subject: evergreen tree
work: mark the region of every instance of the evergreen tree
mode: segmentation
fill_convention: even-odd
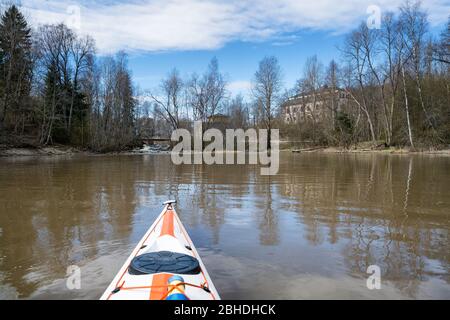
[[[25,18],[16,6],[12,5],[0,18],[0,81],[1,85],[0,110],[0,125],[5,124],[5,119],[9,116],[14,117],[16,124],[19,117],[24,116],[25,107],[29,98],[31,87],[32,64],[31,53],[32,48],[31,31]]]

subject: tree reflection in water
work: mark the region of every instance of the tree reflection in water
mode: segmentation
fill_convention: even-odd
[[[244,291],[249,298],[272,298],[275,293],[286,292],[288,298],[305,297],[301,287],[291,293],[282,280],[272,284],[270,290],[252,290],[259,272],[248,272],[259,266],[264,278],[295,277],[299,279],[327,279],[336,286],[350,290],[354,282],[343,279],[365,279],[368,266],[376,264],[381,267],[384,284],[389,283],[407,297],[427,297],[428,291],[421,286],[428,281],[442,281],[434,296],[449,297],[449,240],[450,218],[449,170],[450,158],[425,156],[344,155],[309,154],[282,154],[279,176],[261,177],[257,166],[173,166],[167,156],[113,156],[0,160],[0,296],[49,298],[60,296],[71,298],[83,297],[96,298],[107,285],[131,249],[160,212],[162,202],[170,197],[178,200],[178,212],[199,249],[214,279],[221,284],[224,298],[240,297]],[[86,269],[83,291],[67,293],[63,282],[67,265],[77,264]],[[232,279],[236,274],[250,278],[252,285],[241,279]],[[231,264],[237,270],[233,273],[226,270]]]

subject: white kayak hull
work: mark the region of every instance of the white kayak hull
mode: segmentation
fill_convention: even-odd
[[[173,206],[172,202],[167,202],[164,209],[133,251],[117,275],[101,297],[101,300],[170,300],[170,295],[174,296],[174,293],[181,293],[189,300],[219,300],[220,297],[210,278],[202,261],[193,243],[181,222]],[[199,267],[196,271],[189,274],[183,274],[168,272],[167,271],[148,274],[144,274],[133,272],[132,263],[134,267],[137,258],[144,258],[145,255],[149,256],[160,252],[170,252],[196,261]],[[173,279],[176,276],[182,277],[183,281],[179,281],[174,285],[169,284],[169,280]]]

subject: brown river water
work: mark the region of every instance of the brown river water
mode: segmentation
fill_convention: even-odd
[[[223,299],[411,299],[450,298],[450,157],[423,155],[327,154],[298,154],[282,153],[279,174],[271,177],[262,177],[258,166],[174,166],[168,155],[86,156],[0,159],[0,299],[98,299],[140,239],[161,211],[163,201],[173,198],[178,200],[177,210]],[[69,290],[66,285],[67,269],[71,264],[81,267],[81,289]],[[366,283],[368,277],[367,268],[375,264],[381,269],[381,290],[369,290]]]

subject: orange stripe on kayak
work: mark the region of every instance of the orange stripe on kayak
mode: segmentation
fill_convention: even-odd
[[[192,241],[190,239],[190,238],[182,226],[181,229],[186,241],[191,244],[192,244]],[[209,288],[209,284],[207,279],[202,269],[201,272],[201,273],[205,282]],[[216,298],[212,291],[211,293],[210,291],[210,295],[212,296],[213,300],[216,300]],[[199,259],[195,253],[194,251],[192,252],[195,258]],[[179,224],[182,225],[178,217],[177,219]]]
[[[167,210],[167,212],[165,213],[162,227],[160,236],[168,235],[173,236],[174,236],[174,212],[171,210]]]
[[[149,299],[152,300],[160,300],[165,297],[168,291],[168,281],[172,275],[168,274],[157,274],[153,276],[152,285],[153,288],[151,290]]]

